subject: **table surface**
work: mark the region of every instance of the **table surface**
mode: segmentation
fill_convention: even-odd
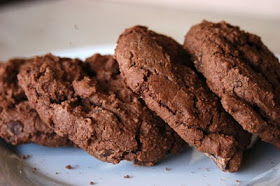
[[[185,7],[181,9],[177,8],[160,7],[129,3],[122,3],[84,0],[80,1],[69,0],[67,1],[34,1],[16,4],[0,7],[0,60],[3,61],[13,57],[29,56],[49,52],[60,50],[115,43],[120,33],[126,28],[138,24],[146,25],[158,32],[170,35],[182,44],[184,36],[191,25],[198,23],[204,19],[215,21],[225,20],[235,25],[239,25],[243,29],[261,36],[264,43],[275,53],[280,53],[280,39],[279,35],[280,25],[280,17],[244,15],[230,12],[228,13],[216,11],[200,11]]]

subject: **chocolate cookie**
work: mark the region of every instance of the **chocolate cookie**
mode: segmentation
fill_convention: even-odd
[[[184,46],[187,51],[192,54],[196,69],[204,75],[211,90],[217,94],[221,99],[222,104],[225,110],[231,114],[242,126],[246,130],[253,134],[259,135],[262,140],[271,143],[280,149],[280,106],[279,102],[280,80],[280,65],[278,59],[271,53],[258,36],[240,30],[239,27],[231,26],[225,22],[213,23],[204,20],[203,22],[192,27],[186,36]]]
[[[25,68],[19,75],[19,80],[22,85],[29,100],[36,109],[43,120],[47,123],[60,135],[67,135],[72,141],[95,157],[101,160],[113,163],[117,163],[122,160],[129,160],[140,165],[152,165],[164,157],[170,152],[177,152],[182,149],[185,144],[181,138],[158,117],[145,106],[132,91],[128,89],[120,75],[117,62],[110,56],[104,56],[96,55],[86,60],[86,63],[76,60],[56,57],[49,54],[48,55],[35,58],[33,66]]]
[[[184,50],[182,46],[172,39],[149,30],[145,27],[140,26],[136,26],[124,31],[119,38],[117,44],[115,51],[116,58],[119,63],[121,72],[127,84],[133,91],[141,96],[149,108],[154,111],[164,120],[187,142],[193,146],[198,150],[205,153],[217,164],[219,168],[232,172],[236,171],[240,168],[243,152],[250,140],[250,135],[223,110],[217,98],[209,89],[201,76],[194,70],[187,54]]]
[[[55,147],[60,146],[73,145],[66,137],[61,137],[55,134],[53,130],[46,125],[40,118],[36,111],[30,107],[26,97],[23,90],[18,83],[17,76],[20,70],[23,66],[27,66],[31,64],[32,59],[14,59],[4,63],[0,63],[0,137],[4,139],[9,143],[13,144],[13,145],[33,142],[42,145]]]

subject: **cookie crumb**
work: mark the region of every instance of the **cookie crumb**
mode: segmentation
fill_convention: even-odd
[[[165,169],[166,171],[170,171],[171,169],[167,167]]]
[[[58,172],[54,173],[57,175],[60,173]]]
[[[30,155],[22,155],[21,158],[22,160],[26,160],[26,159],[30,158]]]
[[[95,182],[92,182],[91,180],[90,185],[95,185]]]
[[[210,169],[208,168],[205,169],[207,170],[205,171],[210,172]]]
[[[67,165],[66,168],[68,169],[72,169],[72,166],[71,165]]]
[[[236,185],[240,185],[240,180],[236,180]]]
[[[33,168],[32,172],[35,173],[37,170],[37,168]]]
[[[128,175],[125,175],[124,178],[132,178]]]

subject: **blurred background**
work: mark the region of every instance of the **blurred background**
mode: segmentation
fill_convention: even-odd
[[[168,0],[78,0],[23,0],[19,1],[13,0],[0,0],[0,60],[3,61],[16,56],[28,56],[61,50],[114,44],[120,34],[125,28],[138,24],[146,25],[158,32],[170,35],[182,44],[186,31],[194,24],[198,23],[205,19],[212,21],[218,21],[225,20],[232,24],[241,26],[241,28],[254,33],[262,37],[263,42],[275,53],[280,54],[280,0]]]

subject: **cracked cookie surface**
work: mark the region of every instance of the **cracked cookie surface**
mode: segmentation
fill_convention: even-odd
[[[149,30],[145,27],[139,26],[135,26],[124,31],[119,38],[117,44],[115,51],[116,58],[120,66],[121,73],[128,86],[136,93],[140,95],[150,109],[154,111],[164,120],[187,142],[208,156],[223,170],[234,172],[240,168],[243,154],[243,151],[249,143],[250,139],[250,135],[224,111],[220,104],[218,99],[209,89],[201,76],[195,71],[184,48],[171,38],[161,35]]]
[[[221,98],[221,102],[225,110],[231,114],[242,126],[246,130],[253,134],[257,134],[262,140],[273,144],[280,149],[280,106],[279,102],[280,78],[280,66],[279,61],[262,42],[258,36],[246,32],[239,29],[239,27],[233,26],[225,22],[215,23],[205,21],[192,27],[185,37],[184,47],[192,56],[196,69],[204,75],[211,90],[217,94]]]
[[[32,64],[32,59],[13,59],[5,63],[0,63],[0,137],[4,139],[9,143],[14,145],[28,143],[35,143],[46,146],[50,146],[54,147],[63,146],[73,145],[73,143],[68,140],[68,138],[59,136],[41,120],[37,112],[30,106],[26,96],[25,95],[23,90],[20,86],[17,79],[17,75],[22,67]]]
[[[187,144],[166,124],[143,104],[133,92],[128,89],[120,75],[117,62],[110,56],[102,56],[97,54],[87,59],[85,63],[75,59],[61,58],[50,55],[40,57],[36,57],[33,66],[22,71],[18,77],[30,101],[43,119],[58,133],[66,136],[79,146],[100,160],[113,163],[117,163],[122,160],[129,160],[140,165],[152,165],[163,158],[170,152],[178,152]]]

